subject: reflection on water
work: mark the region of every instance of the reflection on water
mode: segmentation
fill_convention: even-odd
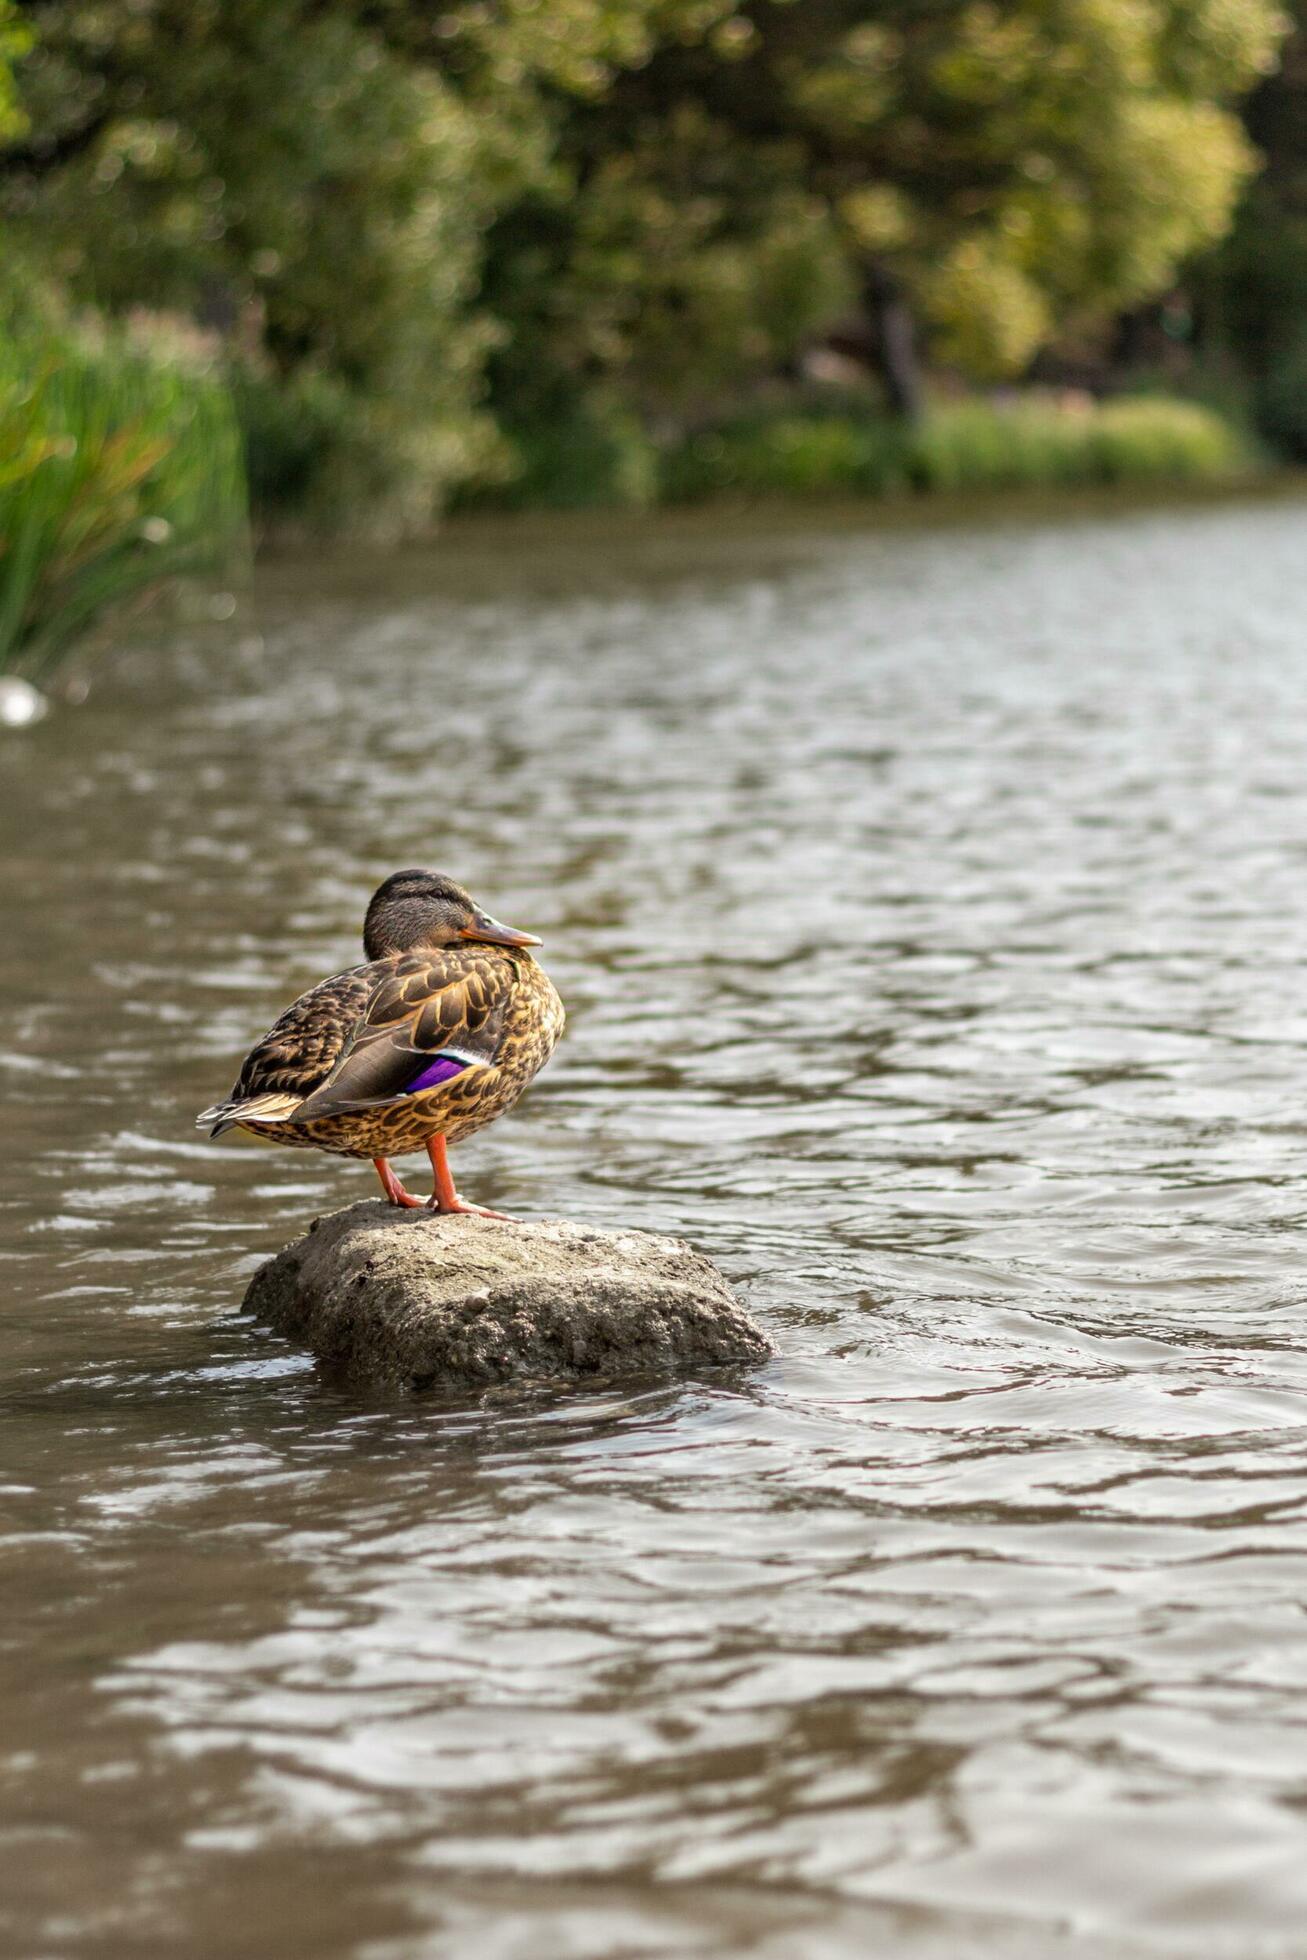
[[[1307,1396],[1302,1269],[1307,1077],[1307,669],[1301,621],[1303,510],[1287,505],[908,532],[683,525],[460,531],[421,559],[272,568],[241,624],[135,647],[85,705],[3,744],[4,1369],[0,1413],[0,1945],[7,1954],[599,1960],[619,1955],[1295,1955],[1307,1904]],[[537,929],[572,1017],[569,1038],[518,1114],[464,1149],[459,1180],[482,1202],[688,1233],[729,1269],[784,1351],[758,1374],[503,1407],[354,1405],[234,1313],[246,1274],[308,1216],[368,1190],[366,1167],[196,1138],[191,1113],[225,1088],[251,1035],[310,978],[354,958],[363,899],[386,870],[428,860],[459,875],[500,914]]]

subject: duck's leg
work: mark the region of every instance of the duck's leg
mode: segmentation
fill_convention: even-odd
[[[434,1186],[432,1197],[428,1202],[431,1208],[441,1213],[466,1213],[498,1219],[507,1218],[506,1214],[467,1203],[457,1194],[447,1157],[445,1138],[441,1134],[429,1138],[427,1147],[433,1170]]]
[[[386,1158],[379,1157],[372,1160],[388,1200],[394,1206],[406,1208],[424,1208],[424,1201],[408,1193]]]

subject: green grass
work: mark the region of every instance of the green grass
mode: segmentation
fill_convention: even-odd
[[[89,347],[70,338],[17,334],[0,341],[0,669],[40,682],[85,634],[113,614],[181,579],[225,575],[241,559],[245,546],[245,490],[239,435],[227,390],[211,378],[112,343]]]
[[[1254,464],[1250,445],[1234,424],[1198,403],[1163,397],[1124,398],[1104,403],[1031,394],[1005,403],[974,400],[936,405],[916,428],[841,406],[839,413],[794,412],[742,418],[687,438],[664,454],[662,473],[662,499],[676,504],[724,497],[874,496],[1070,485],[1213,481],[1245,475]]]

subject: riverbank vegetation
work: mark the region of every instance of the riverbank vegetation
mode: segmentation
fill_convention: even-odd
[[[683,502],[721,494],[899,494],[957,487],[1228,475],[1246,467],[1257,446],[1307,456],[1307,209],[1304,205],[1307,43],[1272,0],[1085,0],[1084,4],[822,0],[510,0],[145,0],[117,9],[71,0],[0,1],[0,278],[37,262],[80,327],[104,334],[145,314],[209,350],[208,415],[222,387],[239,421],[256,512],[264,526],[347,530],[386,539],[422,531],[447,506]]]
[[[525,444],[520,475],[460,495],[457,507],[497,509],[639,507],[767,498],[901,498],[936,493],[1146,483],[1238,482],[1256,470],[1260,454],[1239,425],[1200,403],[1152,395],[1099,402],[1085,393],[1028,391],[1000,399],[975,398],[936,402],[910,420],[876,412],[856,396],[806,390],[789,400],[745,412],[659,445],[634,421],[600,423]]]
[[[40,682],[87,631],[182,578],[229,573],[244,549],[245,503],[239,432],[225,385],[175,360],[145,353],[118,336],[102,339],[12,321],[0,341],[0,671]]]

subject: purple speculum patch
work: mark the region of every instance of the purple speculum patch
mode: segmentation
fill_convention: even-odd
[[[439,1086],[464,1070],[467,1066],[465,1062],[446,1056],[439,1056],[424,1067],[421,1071],[407,1086],[404,1093],[412,1094]]]

